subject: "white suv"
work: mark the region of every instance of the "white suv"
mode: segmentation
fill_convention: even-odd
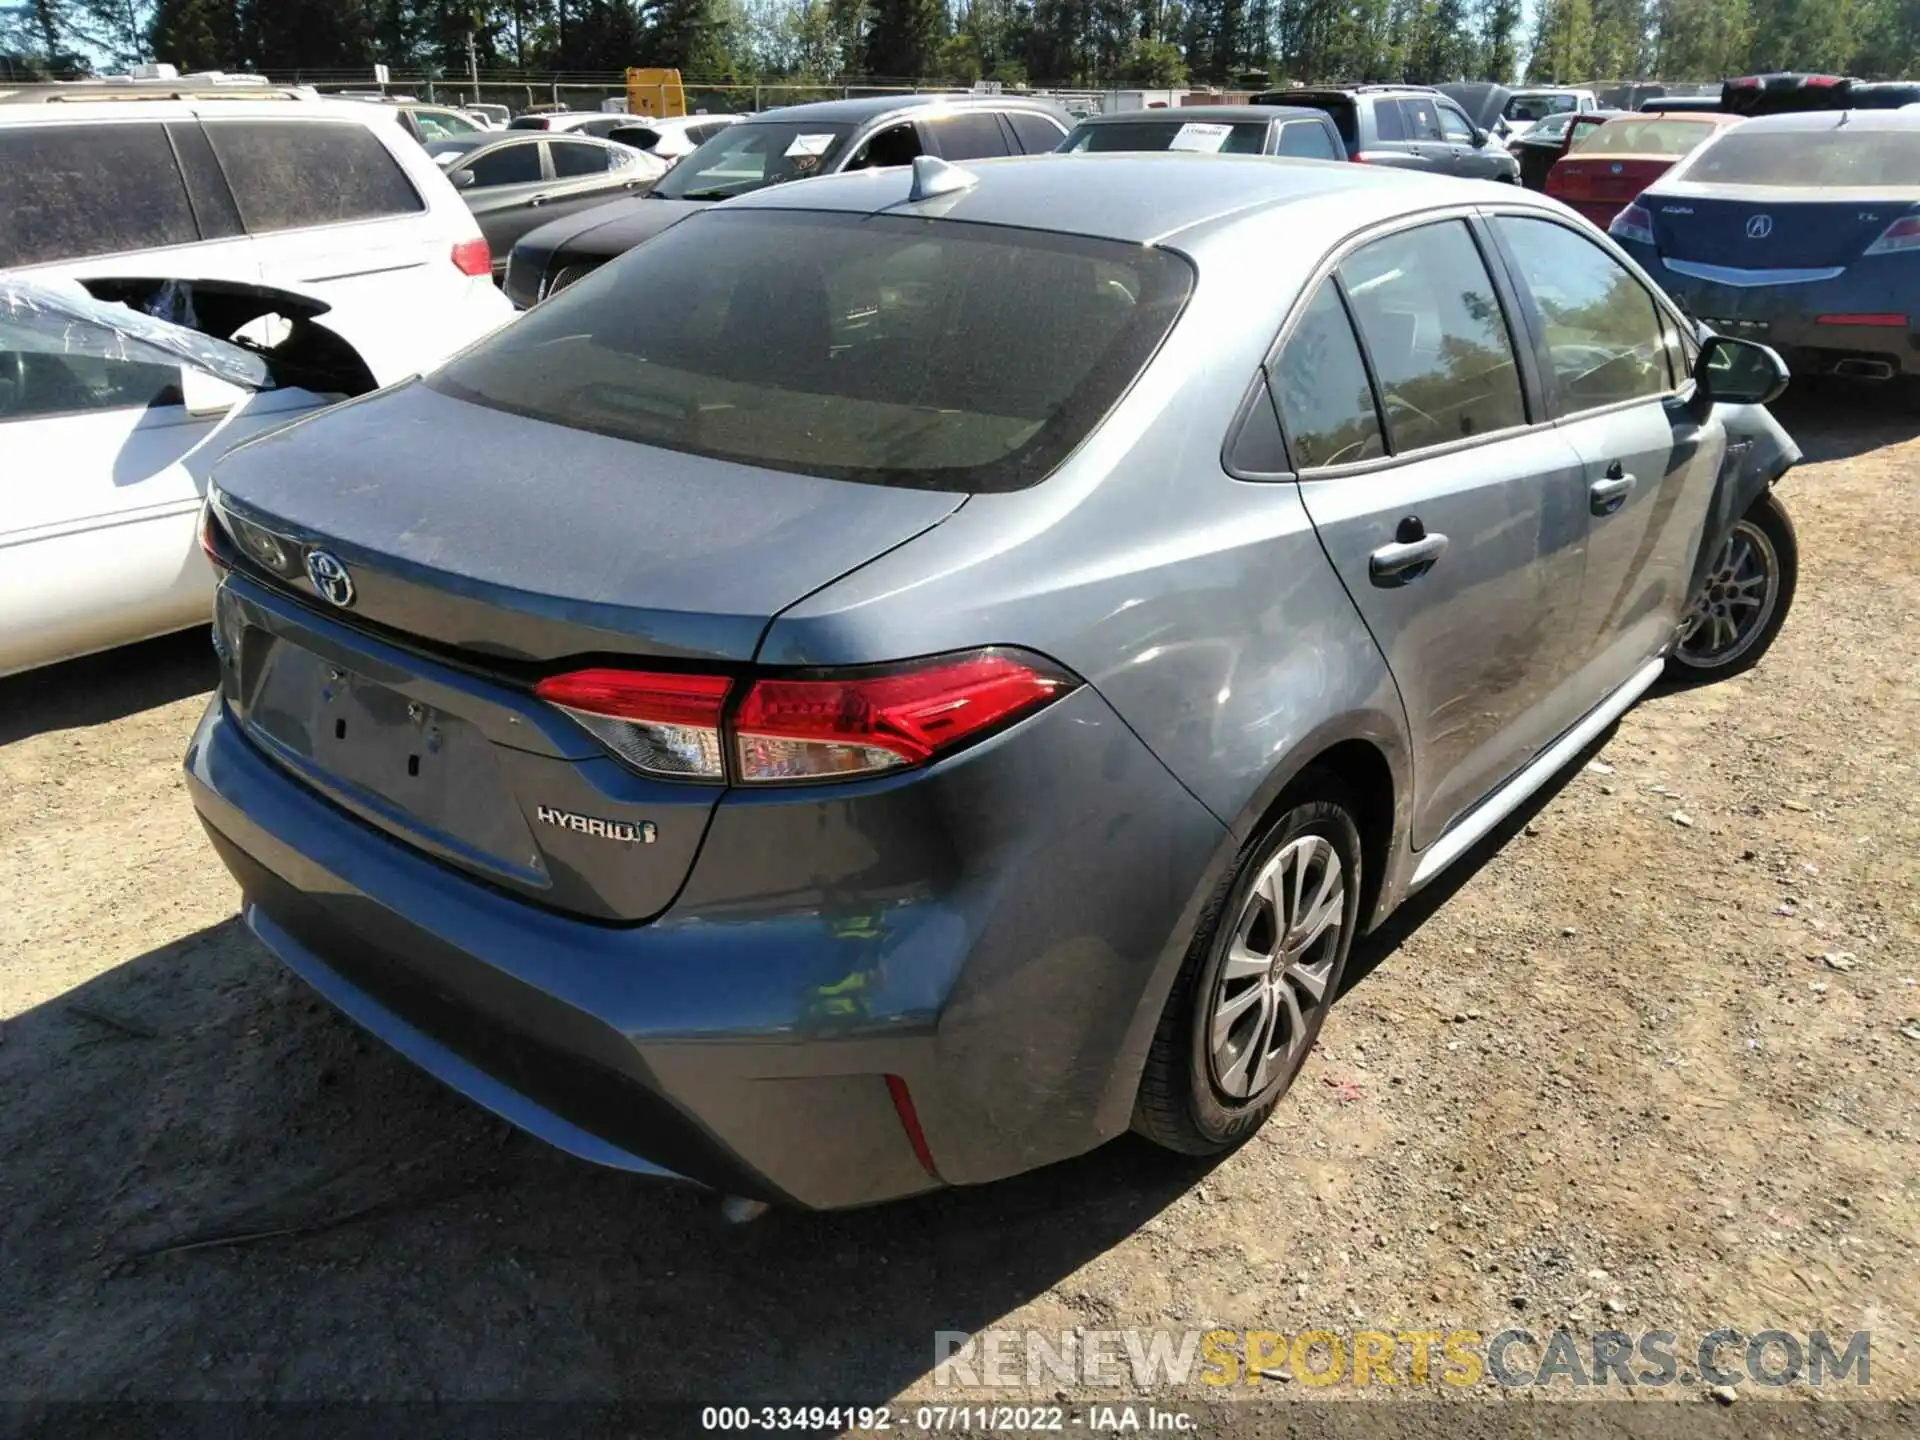
[[[491,254],[470,211],[431,157],[377,106],[283,95],[278,98],[91,100],[62,95],[59,102],[0,102],[0,270],[75,276],[249,281],[311,295],[333,306],[327,324],[352,343],[382,385],[418,372],[509,319],[514,310],[491,282]]]

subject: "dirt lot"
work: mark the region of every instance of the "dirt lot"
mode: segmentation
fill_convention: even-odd
[[[1920,769],[1920,426],[1875,401],[1826,398],[1785,410],[1810,459],[1782,485],[1804,551],[1799,601],[1778,646],[1748,678],[1645,702],[1575,772],[1357,957],[1360,973],[1290,1101],[1258,1140],[1211,1170],[1171,1163],[1133,1142],[1000,1186],[838,1217],[774,1214],[729,1230],[709,1197],[592,1169],[518,1136],[357,1034],[252,943],[183,794],[178,761],[212,677],[198,634],[0,685],[0,1398],[645,1397],[863,1402],[929,1394],[934,1330],[1238,1326],[1551,1328],[1873,1330],[1873,1395],[1920,1396]]]

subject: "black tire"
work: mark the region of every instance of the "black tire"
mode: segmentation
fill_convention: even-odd
[[[1797,584],[1797,539],[1789,515],[1771,491],[1763,493],[1735,523],[1734,534],[1764,541],[1751,547],[1765,569],[1775,577],[1771,606],[1752,630],[1738,635],[1737,640],[1714,650],[1693,632],[1685,632],[1667,661],[1666,678],[1683,684],[1700,684],[1730,678],[1752,668],[1764,656],[1778,634],[1791,607]],[[1711,600],[1714,591],[1710,588],[1706,596],[1696,598],[1696,604]],[[1709,574],[1710,587],[1718,574]]]
[[[1143,1072],[1133,1118],[1133,1130],[1162,1147],[1187,1155],[1218,1155],[1239,1146],[1261,1127],[1292,1083],[1314,1043],[1340,987],[1359,920],[1362,851],[1352,801],[1335,775],[1309,770],[1283,799],[1281,812],[1249,843],[1205,910],[1159,1022]],[[1343,897],[1337,933],[1314,968],[1325,965],[1324,997],[1306,1012],[1301,1042],[1273,1064],[1273,1074],[1257,1090],[1243,1097],[1232,1096],[1217,1083],[1210,1031],[1226,961],[1258,881],[1275,856],[1309,836],[1328,842],[1342,866]]]

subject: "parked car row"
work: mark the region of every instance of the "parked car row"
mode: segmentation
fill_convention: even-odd
[[[1132,128],[1156,150],[1279,146],[1295,117],[1201,119],[1178,147],[1150,121],[1088,121],[1089,153],[1001,157],[1060,121],[1010,101],[993,108],[859,103],[748,120],[710,141],[601,229],[659,211],[655,233],[429,374],[259,436],[218,463],[206,515],[221,683],[187,749],[188,788],[256,937],[344,1012],[451,1087],[576,1156],[770,1201],[831,1208],[994,1179],[1085,1151],[1130,1127],[1174,1152],[1217,1154],[1252,1136],[1291,1085],[1338,993],[1354,941],[1466,853],[1658,680],[1734,674],[1764,654],[1793,599],[1793,531],[1770,487],[1799,454],[1764,407],[1785,381],[1769,349],[1697,331],[1621,249],[1554,201],[1517,187],[1361,164],[1109,150],[1107,135]]]

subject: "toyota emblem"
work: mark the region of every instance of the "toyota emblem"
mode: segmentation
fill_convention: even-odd
[[[313,550],[308,553],[305,563],[307,574],[317,593],[332,605],[343,608],[350,606],[354,599],[354,587],[347,569],[337,557],[323,550]]]
[[[1773,227],[1772,216],[1765,214],[1756,214],[1749,219],[1745,228],[1745,233],[1748,239],[1764,239],[1771,234]]]

